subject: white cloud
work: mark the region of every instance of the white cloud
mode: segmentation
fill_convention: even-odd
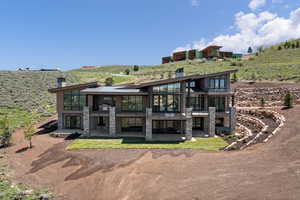
[[[266,4],[266,0],[250,0],[249,7],[251,10],[255,10],[260,7],[264,6]]]
[[[228,34],[220,35],[209,41],[202,39],[201,40],[176,49],[188,49],[192,48],[199,49],[203,49],[203,47],[210,45],[217,45],[224,46],[223,50],[245,53],[248,47],[251,46],[255,48],[262,45],[266,46],[275,44],[286,40],[298,38],[300,37],[300,7],[290,13],[290,16],[286,18],[280,17],[276,14],[268,12],[262,12],[257,14],[253,13],[246,13],[240,12],[236,14],[235,19],[235,24],[234,26],[237,32],[234,34]]]
[[[198,7],[199,5],[199,0],[191,0],[191,3],[193,7]]]

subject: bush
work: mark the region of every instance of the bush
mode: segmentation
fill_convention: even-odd
[[[109,77],[105,79],[105,85],[108,86],[112,86],[114,81],[113,82],[113,78],[111,77]]]
[[[125,72],[126,75],[129,75],[130,73],[130,69],[126,69]]]
[[[232,82],[234,83],[238,81],[238,78],[236,73],[233,74]]]
[[[279,51],[283,49],[282,48],[281,46],[278,46],[278,49]]]
[[[231,64],[229,65],[233,66],[237,66],[237,63],[235,62],[231,62]]]
[[[133,70],[135,71],[139,71],[139,66],[138,65],[134,65]]]
[[[9,127],[9,121],[7,117],[6,117],[2,119],[1,118],[0,125],[0,145],[1,147],[5,147],[9,146],[11,138],[11,133]]]
[[[293,106],[293,96],[291,92],[289,90],[288,93],[285,95],[284,100],[284,106],[286,106],[288,108],[292,108]]]
[[[260,101],[260,104],[263,109],[265,106],[265,102],[266,104],[265,99],[263,96]]]

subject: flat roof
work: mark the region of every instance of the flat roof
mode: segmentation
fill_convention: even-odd
[[[86,83],[73,85],[62,87],[52,88],[47,90],[51,93],[56,93],[60,91],[73,90],[77,89],[81,89],[89,87],[96,87],[100,85],[98,82],[88,82],[90,83]]]
[[[112,94],[110,95],[117,94],[148,94],[143,92],[139,89],[132,89],[125,86],[104,86],[106,87],[89,88],[88,88],[81,90],[81,93],[86,94]]]

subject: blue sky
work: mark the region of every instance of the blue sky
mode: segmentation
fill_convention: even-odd
[[[242,52],[246,46],[257,46],[263,44],[267,45],[275,42],[300,36],[300,8],[300,0],[221,0],[215,1],[193,0],[133,0],[121,1],[85,0],[2,0],[0,7],[0,69],[16,69],[20,67],[37,67],[60,68],[65,70],[77,68],[83,65],[91,65],[136,64],[143,65],[160,64],[162,56],[166,56],[175,50],[194,48],[201,48],[206,45],[217,43],[226,46],[226,49]],[[297,32],[292,34],[288,33],[282,35],[282,31],[274,36],[274,26],[283,27],[285,32]]]

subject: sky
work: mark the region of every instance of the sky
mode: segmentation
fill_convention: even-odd
[[[33,68],[59,68],[63,70],[68,70],[87,65],[147,65],[160,64],[162,56],[167,56],[176,51],[194,48],[201,49],[211,44],[224,46],[223,50],[230,50],[238,53],[244,53],[251,46],[255,48],[261,45],[270,45],[293,38],[300,38],[300,0],[213,0],[209,1],[201,0],[127,0],[112,1],[95,0],[2,0],[0,6],[0,70],[11,70],[28,67]]]

